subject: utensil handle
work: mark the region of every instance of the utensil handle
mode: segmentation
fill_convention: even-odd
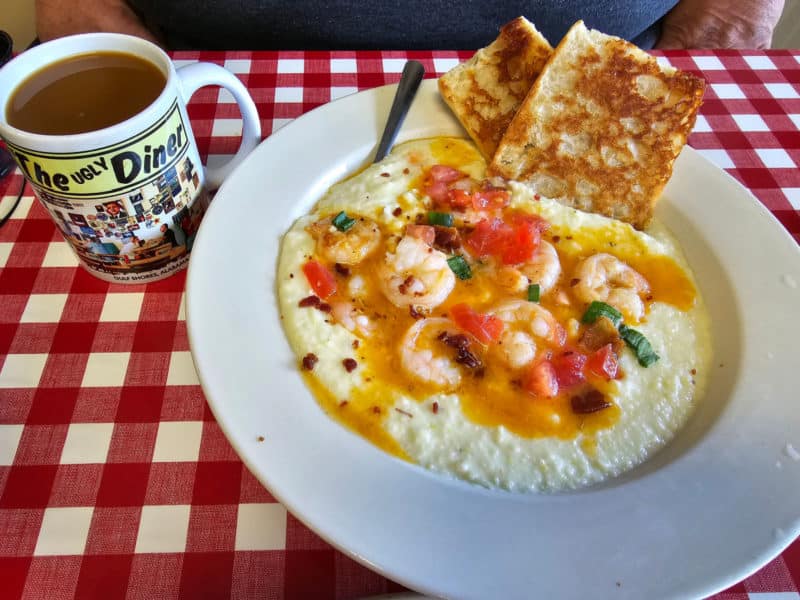
[[[386,156],[391,148],[424,76],[424,66],[417,61],[409,60],[404,67],[390,111],[386,126],[377,148],[373,162],[378,162]]]

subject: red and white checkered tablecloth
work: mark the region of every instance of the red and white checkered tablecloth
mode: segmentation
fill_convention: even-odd
[[[190,356],[183,309],[185,272],[153,284],[132,286],[102,282],[81,269],[45,211],[28,192],[10,220],[0,230],[0,598],[49,598],[147,599],[158,598],[354,598],[404,589],[328,546],[277,503],[240,462],[207,408]],[[800,51],[668,53],[660,59],[703,76],[710,83],[691,144],[751,190],[800,242]],[[200,60],[221,63],[241,77],[258,104],[265,136],[317,105],[353,92],[397,81],[406,58],[421,60],[430,76],[442,74],[471,52],[228,52],[175,53],[177,64]],[[207,87],[197,93],[188,109],[202,153],[211,159],[234,152],[241,126],[235,104],[227,93]],[[800,600],[800,541],[795,541],[784,553],[755,574],[719,595],[720,599]],[[15,198],[22,180],[18,173],[0,183],[0,208]]]

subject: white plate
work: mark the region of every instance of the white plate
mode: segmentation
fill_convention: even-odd
[[[708,394],[688,425],[668,447],[635,471],[593,489],[556,495],[515,494],[488,490],[442,477],[389,456],[326,417],[304,385],[279,321],[274,275],[281,236],[331,185],[364,164],[373,150],[395,90],[392,85],[345,97],[308,113],[271,136],[230,176],[215,198],[194,246],[188,277],[187,311],[189,339],[201,383],[217,421],[249,469],[294,515],[335,546],[388,577],[427,594],[463,598],[640,598],[705,596],[733,584],[772,559],[800,533],[800,462],[792,449],[800,449],[796,344],[800,338],[800,249],[762,204],[731,178],[688,147],[680,157],[657,214],[681,240],[712,313],[715,361]],[[429,80],[423,83],[399,140],[443,134],[464,135]]]

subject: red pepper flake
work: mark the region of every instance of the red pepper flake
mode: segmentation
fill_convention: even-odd
[[[310,307],[319,308],[321,301],[319,297],[315,295],[311,295],[302,299],[298,302],[298,306],[303,308]]]
[[[357,361],[352,358],[347,358],[342,361],[342,363],[346,371],[349,373],[356,369],[357,367]]]
[[[392,213],[394,217],[399,217],[402,213],[403,212],[401,207],[398,207],[394,209]]]
[[[401,414],[402,414],[410,418],[413,418],[413,414],[399,408],[395,408],[394,410]]]
[[[348,405],[349,401],[348,400],[344,400],[340,402],[339,405],[340,408],[343,408]]]
[[[438,414],[439,410],[439,406],[438,402],[434,401],[432,404],[432,411],[434,414]]]
[[[557,243],[560,241],[561,237],[558,235],[554,235],[552,238],[553,243]]]
[[[653,301],[654,297],[653,295],[648,295],[646,298],[646,299],[648,302]]]
[[[696,376],[697,370],[693,368],[693,369],[690,370],[690,374],[694,376],[695,374]]]
[[[572,279],[571,279],[569,284],[572,288],[573,287],[580,283],[581,280],[578,278],[574,278]]]
[[[335,263],[334,270],[340,275],[346,277],[350,275],[350,270],[347,266],[340,263]]]
[[[354,339],[351,345],[352,345],[353,350],[358,349],[360,343],[358,339]]]
[[[375,414],[381,414],[381,408],[378,406],[372,406],[371,408],[371,412]]]
[[[318,363],[318,357],[312,353],[308,353],[303,357],[302,362],[303,368],[307,370],[313,370],[314,366]]]
[[[386,172],[384,172],[380,174],[382,177],[390,177],[390,173]]]
[[[319,310],[325,313],[329,313],[333,310],[332,309],[331,305],[327,303],[320,303],[318,307],[317,305],[318,310]]]
[[[538,201],[539,200],[541,199],[541,196],[538,194],[534,194],[534,199]]]
[[[409,167],[408,169],[407,167],[403,169],[403,174],[409,174],[410,172]]]

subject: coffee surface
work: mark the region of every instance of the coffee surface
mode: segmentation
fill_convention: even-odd
[[[6,108],[6,118],[9,124],[27,132],[51,135],[65,135],[93,131],[117,124],[137,114],[151,104],[165,88],[166,78],[159,68],[146,60],[130,54],[118,52],[96,52],[69,57],[36,71],[20,84],[11,96]]]

